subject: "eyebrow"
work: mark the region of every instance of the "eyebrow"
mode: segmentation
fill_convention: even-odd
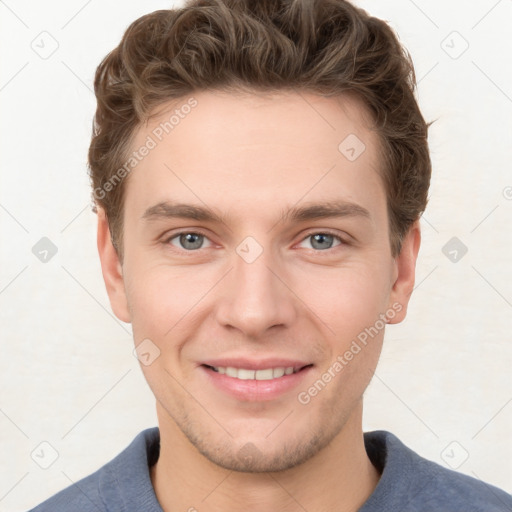
[[[359,204],[343,200],[337,200],[318,203],[310,203],[300,207],[296,206],[281,211],[281,220],[287,222],[302,222],[310,220],[329,218],[358,217],[364,218],[370,220],[372,216],[368,210]],[[147,221],[151,221],[163,219],[178,218],[189,219],[199,221],[217,223],[225,223],[225,218],[206,206],[202,206],[164,201],[148,208],[144,213],[141,218]]]

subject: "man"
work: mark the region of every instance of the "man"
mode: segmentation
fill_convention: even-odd
[[[415,80],[412,63],[388,26],[345,1],[277,1],[194,0],[181,9],[156,12],[136,20],[96,71],[95,88],[98,104],[89,159],[98,217],[98,246],[105,283],[115,315],[132,324],[135,344],[144,375],[157,400],[158,427],[142,431],[119,456],[91,475],[54,496],[33,510],[248,511],[512,511],[512,496],[478,480],[443,468],[417,455],[389,431],[362,432],[362,396],[376,369],[386,325],[403,321],[415,279],[415,266],[420,244],[419,217],[426,207],[431,171],[427,140],[427,127],[414,97]]]

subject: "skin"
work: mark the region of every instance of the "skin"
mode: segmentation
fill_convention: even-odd
[[[420,244],[419,221],[411,227],[396,258],[391,253],[384,185],[379,175],[378,136],[370,127],[366,110],[352,97],[326,98],[311,93],[235,94],[207,91],[194,93],[198,105],[139,163],[126,182],[124,213],[124,257],[122,265],[111,242],[105,214],[100,208],[98,219],[98,246],[103,274],[113,310],[120,320],[132,323],[135,345],[148,338],[160,349],[160,356],[142,370],[155,396],[161,439],[160,458],[150,473],[157,498],[165,511],[189,510],[233,512],[242,508],[247,511],[357,510],[375,489],[380,476],[365,452],[362,425],[362,396],[375,370],[381,350],[384,328],[307,404],[300,404],[296,396],[318,380],[366,327],[374,325],[379,316],[399,304],[401,308],[388,323],[402,322],[414,284],[416,260]],[[209,385],[199,364],[208,358],[243,355],[255,358],[275,356],[309,361],[314,366],[297,388],[273,400],[250,402],[236,399]],[[370,217],[352,216],[290,222],[282,218],[282,212],[290,207],[341,199],[356,203],[368,210]],[[170,200],[209,207],[223,216],[223,223],[174,218],[143,219],[144,211],[157,203]],[[168,119],[172,110],[187,100],[168,102],[165,110],[138,129],[132,148],[139,148],[160,122]],[[348,134],[356,134],[367,148],[355,161],[349,161],[337,148]],[[264,251],[253,263],[247,263],[235,250],[247,236],[253,237]],[[192,249],[175,234],[197,230],[206,234]],[[335,236],[315,245],[313,235],[327,231]],[[250,446],[252,457],[240,457]]]

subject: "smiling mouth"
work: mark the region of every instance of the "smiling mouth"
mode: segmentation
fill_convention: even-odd
[[[261,369],[258,370],[232,367],[217,367],[204,364],[203,366],[217,373],[226,375],[226,376],[241,380],[260,380],[258,381],[267,380],[278,379],[288,375],[297,373],[314,365],[310,364],[299,368],[289,367],[280,367]]]

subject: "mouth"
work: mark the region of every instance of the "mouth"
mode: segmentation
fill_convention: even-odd
[[[225,367],[223,366],[213,366],[205,364],[203,366],[222,375],[241,380],[255,380],[262,381],[276,379],[280,378],[286,375],[291,375],[299,372],[306,368],[311,367],[312,364],[296,367],[292,366],[257,369],[257,370],[245,368],[238,368],[230,366]]]
[[[261,402],[274,400],[285,396],[298,388],[315,365],[311,364],[299,364],[280,366],[265,364],[257,368],[249,368],[245,366],[256,366],[247,364],[238,366],[223,366],[215,364],[203,364],[199,366],[206,380],[205,385],[206,392],[220,392],[224,395],[235,399],[240,402]],[[302,383],[301,389],[305,387]]]

